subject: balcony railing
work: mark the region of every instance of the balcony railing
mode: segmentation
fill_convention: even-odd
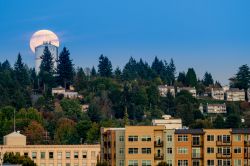
[[[250,147],[250,140],[246,141],[244,141],[244,145],[248,147]]]
[[[231,146],[231,141],[216,141],[216,145],[219,146]]]
[[[155,154],[154,159],[157,160],[163,160],[164,158],[164,154],[160,153],[162,154]]]
[[[192,158],[195,159],[202,159],[203,157],[201,153],[192,153]]]
[[[163,141],[155,141],[154,143],[155,147],[163,147]]]
[[[245,153],[244,156],[245,159],[250,159],[250,153]]]
[[[217,153],[216,156],[217,158],[222,159],[227,159],[232,158],[232,153],[228,154]]]
[[[192,141],[192,146],[195,147],[199,147],[203,146],[203,142],[201,141]]]

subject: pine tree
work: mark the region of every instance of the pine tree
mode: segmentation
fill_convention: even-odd
[[[193,68],[189,68],[187,73],[186,76],[187,84],[188,86],[192,86],[192,87],[196,86],[198,81],[197,82],[197,77],[195,72]]]
[[[122,74],[122,73],[119,67],[117,67],[114,72],[115,77],[116,79],[120,79]]]
[[[65,88],[68,83],[71,83],[73,79],[73,75],[74,71],[72,61],[69,56],[70,55],[69,51],[65,46],[59,56],[58,65],[57,67],[58,79],[59,84]]]
[[[42,57],[41,55],[42,63],[41,61],[39,76],[41,81],[43,85],[43,88],[44,92],[49,92],[49,89],[54,86],[55,82],[54,81],[54,63],[52,55],[47,46],[46,46],[44,50]]]
[[[124,122],[124,126],[128,126],[129,124],[129,116],[127,110],[127,106],[125,106],[124,115],[124,120],[123,118]]]
[[[98,71],[101,77],[111,77],[112,75],[112,65],[110,60],[105,56],[101,55],[99,58],[99,60]]]
[[[177,79],[178,82],[182,83],[182,84],[184,87],[187,83],[186,76],[185,72],[180,72]]]
[[[29,83],[29,78],[27,68],[26,70],[24,63],[23,65],[21,54],[19,53],[17,57],[17,60],[15,64],[14,63],[14,68],[15,76],[20,85],[23,87],[27,86]]]
[[[214,84],[214,83],[211,73],[206,72],[204,75],[203,80],[204,81],[202,81],[205,86],[208,86]]]
[[[97,73],[95,67],[93,66],[91,70],[91,76],[94,77],[98,74]]]
[[[137,78],[138,76],[137,69],[136,71],[137,65],[137,64],[136,60],[132,57],[130,57],[129,61],[125,66],[122,73],[122,78],[125,80],[133,80]]]
[[[167,70],[166,68],[168,76],[168,83],[169,85],[173,85],[175,81],[176,68],[174,62],[172,58],[171,58],[170,62],[167,66]]]

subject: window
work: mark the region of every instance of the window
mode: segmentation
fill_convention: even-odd
[[[240,142],[241,140],[241,135],[234,135],[233,137],[235,142]]]
[[[178,166],[188,166],[188,160],[178,160]]]
[[[241,153],[241,147],[235,147],[234,149],[234,153],[238,154]]]
[[[151,154],[151,148],[142,148],[142,154]]]
[[[177,152],[178,150],[178,154],[188,154],[188,149],[185,147],[181,147],[179,148],[178,148]]]
[[[145,141],[150,142],[151,140],[151,136],[143,136],[141,139],[141,141]]]
[[[37,152],[32,152],[32,159],[36,159],[37,157]]]
[[[133,142],[134,142],[138,141],[138,136],[129,136],[128,139],[128,141]]]
[[[87,158],[87,152],[83,152],[82,154],[82,158],[85,159]]]
[[[234,162],[234,166],[241,166],[241,160],[239,159],[235,159]]]
[[[186,135],[179,135],[178,137],[178,141],[181,142],[187,142],[188,140],[188,136]]]
[[[142,160],[142,166],[151,166],[151,160]]]
[[[70,163],[66,163],[66,166],[70,166]]]
[[[193,139],[192,142],[193,145],[200,145],[201,144],[200,137],[201,136],[193,136],[192,139]]]
[[[62,152],[58,152],[57,154],[57,158],[60,159],[62,159]]]
[[[28,152],[24,152],[24,156],[27,157],[28,157]]]
[[[128,151],[129,154],[138,154],[138,148],[129,148]]]
[[[49,159],[53,159],[53,152],[49,152]]]
[[[96,152],[95,151],[91,151],[91,159],[96,159]]]
[[[45,152],[41,152],[40,154],[40,158],[43,159],[45,159]]]
[[[193,160],[192,165],[193,166],[200,166],[200,161],[198,160]]]
[[[231,139],[230,140],[230,135],[220,135],[218,136],[217,137],[217,141],[220,141],[224,143],[229,143]]]
[[[217,149],[219,154],[228,155],[232,154],[231,153],[231,151],[230,147],[224,147],[222,148],[220,147]]]
[[[166,166],[172,166],[173,164],[172,160],[166,160]]]
[[[201,157],[201,149],[199,148],[192,148],[192,156],[196,158]]]
[[[120,148],[119,152],[120,154],[124,154],[124,148]]]
[[[172,135],[167,135],[167,140],[168,142],[172,142]]]
[[[214,141],[214,135],[207,135],[207,141]]]
[[[128,166],[138,166],[138,160],[129,160],[128,162]]]
[[[71,157],[70,153],[71,152],[66,152],[66,159],[70,159],[70,155]]]
[[[124,166],[124,160],[119,160],[119,166]]]
[[[122,135],[123,136],[119,136],[119,140],[120,142],[124,142],[124,136]]]
[[[167,154],[172,154],[172,148],[167,148]]]
[[[214,152],[214,147],[208,147],[207,150],[208,155],[209,154],[213,154]]]
[[[74,152],[74,159],[78,159],[79,153],[78,152]]]
[[[214,166],[214,160],[207,160],[207,166]]]

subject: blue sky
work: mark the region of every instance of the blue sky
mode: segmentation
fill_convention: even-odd
[[[69,48],[73,61],[76,66],[89,67],[96,66],[98,62],[98,57],[103,54],[109,57],[113,64],[114,68],[117,66],[123,67],[131,55],[137,59],[141,58],[151,63],[155,56],[168,60],[173,57],[177,67],[177,71],[183,71],[190,67],[194,67],[200,79],[206,70],[211,72],[215,80],[219,80],[224,84],[228,83],[227,79],[237,72],[237,68],[243,64],[249,64],[250,60],[250,0],[133,0],[52,0],[45,0],[41,1],[31,0],[0,0],[0,61],[7,59],[13,64],[19,51],[22,55],[25,62],[31,66],[34,66],[34,56],[29,47],[29,39],[34,32],[41,29],[48,29],[53,31],[60,37],[61,45]]]

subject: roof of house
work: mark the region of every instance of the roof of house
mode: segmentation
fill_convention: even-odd
[[[232,129],[232,134],[250,134],[250,129],[249,128],[246,128],[242,129]]]
[[[244,92],[244,90],[243,89],[235,88],[229,88],[231,89],[227,90],[227,92]]]
[[[20,132],[13,132],[9,134],[4,136],[5,137],[27,137],[24,135],[20,134]]]
[[[204,133],[203,129],[177,129],[176,131],[175,129],[175,134],[200,134],[198,135],[203,134],[204,134]]]

